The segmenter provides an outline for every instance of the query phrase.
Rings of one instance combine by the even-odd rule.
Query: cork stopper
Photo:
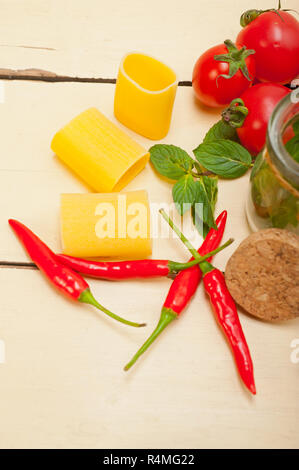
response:
[[[282,321],[299,317],[299,236],[285,230],[273,228],[254,232],[242,242],[227,263],[225,274],[227,284],[231,294],[237,303],[249,313],[261,319],[268,321]]]

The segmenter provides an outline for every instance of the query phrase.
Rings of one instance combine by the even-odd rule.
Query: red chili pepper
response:
[[[236,306],[229,292],[222,272],[217,269],[207,261],[198,264],[203,273],[204,279],[204,285],[207,293],[209,294],[212,305],[218,320],[231,345],[240,375],[247,388],[254,394],[256,394],[256,390],[254,381],[253,366],[249,349],[240,323]],[[165,211],[160,211],[171,227],[180,238],[185,245],[193,255],[195,259],[200,259],[198,254],[189,241],[175,225],[171,219],[166,215]]]
[[[28,253],[31,259],[52,283],[55,287],[71,299],[93,305],[114,319],[131,326],[138,327],[146,325],[129,321],[113,313],[98,303],[93,296],[87,283],[80,275],[57,261],[56,256],[49,247],[36,236],[31,230],[21,223],[10,218],[9,223]]]
[[[183,263],[167,260],[156,260],[150,259],[113,262],[99,262],[70,256],[61,254],[57,254],[56,258],[59,262],[80,273],[97,278],[109,280],[119,280],[139,278],[148,278],[162,276],[171,276],[198,264],[198,261],[193,259],[187,263]]]
[[[204,262],[199,265],[203,273],[203,281],[205,289],[209,296],[214,312],[219,323],[231,346],[239,373],[244,383],[251,393],[256,394],[256,389],[254,379],[253,364],[248,345],[245,338],[239,318],[235,303],[227,287],[223,273],[208,262]]]
[[[184,309],[194,294],[203,275],[197,265],[179,273],[174,280],[170,288],[166,299],[162,308],[161,315],[157,326],[151,335],[130,361],[123,369],[128,370],[147,349],[170,322],[177,318]],[[216,222],[218,229],[210,229],[202,245],[198,250],[198,253],[203,256],[218,247],[222,239],[226,223],[227,215],[227,211],[223,211],[218,217]],[[194,259],[193,256],[190,261]]]
[[[194,266],[194,267],[179,273],[173,281],[163,306],[163,309],[167,309],[177,315],[180,315],[194,294],[202,277],[202,273],[198,266]],[[227,219],[227,211],[223,211],[216,220],[217,230],[211,228],[198,251],[199,255],[203,256],[218,247],[223,237]],[[192,256],[189,261],[194,260]]]

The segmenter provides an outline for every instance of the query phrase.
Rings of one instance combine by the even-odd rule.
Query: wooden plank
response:
[[[251,0],[229,0],[224,3],[217,0],[193,0],[177,2],[170,0],[153,0],[147,3],[136,0],[125,1],[113,0],[105,1],[91,0],[81,1],[39,0],[27,0],[23,2],[12,0],[1,0],[2,29],[0,33],[1,68],[19,70],[35,68],[66,76],[115,78],[121,57],[127,52],[136,50],[148,53],[164,61],[176,70],[180,80],[190,80],[195,60],[206,49],[228,38],[234,40],[240,28],[239,21],[241,13],[253,7]],[[263,0],[263,9],[274,8],[273,0]],[[288,0],[287,8],[297,9],[297,0]]]
[[[51,138],[59,128],[78,113],[91,106],[96,106],[110,118],[117,122],[113,115],[114,84],[48,84],[36,82],[5,82],[5,101],[1,106],[1,114],[3,133],[0,146],[2,157],[0,165],[0,178],[1,190],[0,209],[2,216],[0,222],[0,261],[11,262],[25,262],[29,260],[7,224],[7,218],[18,218],[28,225],[56,250],[60,250],[59,205],[59,194],[65,192],[85,192],[90,190],[54,156],[50,148]],[[219,112],[199,108],[193,97],[192,88],[180,87],[177,94],[172,125],[169,135],[163,141],[178,145],[190,152],[198,145],[208,129],[219,117]],[[244,208],[247,191],[247,175],[243,179],[232,181],[222,181],[220,185],[217,212],[229,207],[229,216],[227,237],[234,236],[237,244],[249,233],[245,216]],[[171,203],[171,186],[156,175],[150,164],[126,189],[138,189],[145,188],[149,191],[150,201],[157,203]],[[154,240],[154,256],[185,257],[186,251],[177,240],[163,240]],[[147,148],[153,145],[152,141],[141,137],[121,126],[134,138]],[[234,248],[230,248],[218,256],[222,264]],[[239,193],[238,200],[231,195]],[[199,244],[199,238],[194,243]]]
[[[132,320],[148,322],[147,328],[136,330],[116,323],[89,307],[73,303],[59,296],[35,269],[23,267],[30,261],[8,227],[7,219],[12,216],[25,222],[56,250],[61,250],[59,235],[59,193],[64,192],[85,192],[90,190],[54,157],[50,149],[50,141],[56,130],[76,114],[90,106],[96,106],[113,120],[114,81],[121,56],[131,50],[142,50],[163,60],[176,70],[180,80],[190,80],[194,62],[203,50],[229,37],[233,39],[239,30],[239,13],[253,7],[251,0],[228,0],[224,6],[217,0],[191,0],[175,4],[169,0],[146,2],[113,0],[104,3],[93,0],[66,2],[42,0],[1,0],[2,29],[0,33],[1,67],[0,76],[57,80],[80,78],[95,83],[48,83],[24,81],[1,82],[4,102],[0,104],[1,139],[0,188],[0,280],[2,292],[0,338],[0,448],[121,448],[239,448],[243,447],[298,448],[298,365],[291,362],[291,343],[298,335],[298,321],[275,325],[261,322],[239,312],[253,355],[258,395],[252,398],[244,389],[238,378],[229,349],[217,326],[201,287],[179,323],[174,323],[130,372],[125,374],[121,368],[141,344],[155,325],[170,282],[166,279],[118,283],[91,281],[92,290],[101,303]],[[196,103],[191,88],[179,87],[171,130],[164,142],[176,144],[191,152],[219,116],[219,112],[204,108]],[[247,175],[241,179],[220,182],[217,213],[227,207],[229,214],[226,237],[234,236],[237,243],[217,256],[217,265],[223,269],[232,251],[249,233],[244,211],[248,182]],[[151,203],[171,203],[171,186],[159,178],[149,165],[126,189],[148,189]],[[177,239],[154,240],[154,256],[185,260],[188,253]],[[135,139],[148,148],[154,143],[127,130]],[[263,8],[273,8],[273,0],[264,0]],[[289,0],[287,8],[296,8],[295,0]],[[4,346],[5,362],[1,356]]]
[[[227,344],[219,332],[201,288],[178,324],[171,325],[168,331],[130,373],[122,373],[122,367],[144,340],[156,322],[170,282],[166,279],[141,282],[114,283],[91,281],[92,290],[103,304],[130,319],[147,321],[148,327],[143,330],[133,330],[114,323],[86,306],[74,304],[56,294],[37,271],[26,269],[9,269],[5,266],[0,272],[2,292],[0,340],[5,342],[6,364],[0,364],[0,447],[80,447],[119,448],[170,447],[174,448],[223,447],[298,447],[297,425],[299,414],[297,395],[298,383],[297,365],[290,362],[291,341],[298,336],[296,321],[280,325],[265,324],[241,313],[241,318],[254,358],[258,396],[250,398],[239,381]],[[55,130],[74,115],[89,106],[96,105],[111,119],[114,85],[80,84],[49,84],[33,82],[5,82],[5,101],[1,106],[2,129],[1,150],[2,157],[0,172],[1,196],[0,259],[8,261],[29,261],[6,224],[7,217],[17,217],[32,227],[55,249],[60,250],[58,213],[60,192],[84,192],[89,190],[53,157],[48,145]],[[191,152],[217,117],[217,112],[201,109],[195,102],[191,89],[182,87],[178,91],[172,128],[165,141],[179,145]],[[246,177],[233,181],[221,182],[217,210],[229,208],[229,219],[226,234],[240,241],[249,233],[244,213],[247,181]],[[171,202],[170,185],[159,178],[150,166],[129,185],[129,189],[148,188],[151,202]],[[160,239],[153,244],[155,256],[185,259],[186,253],[178,240]],[[217,265],[222,269],[234,246],[217,256]],[[147,147],[153,143],[130,133]]]
[[[253,353],[258,395],[250,397],[239,381],[227,344],[219,332],[201,288],[181,319],[168,327],[168,330],[130,372],[124,373],[121,368],[143,341],[155,324],[170,281],[166,279],[147,282],[126,282],[116,284],[102,281],[91,281],[93,291],[103,304],[132,319],[148,321],[147,328],[137,330],[115,323],[87,306],[77,305],[57,295],[37,271],[10,269],[0,270],[2,293],[0,340],[5,342],[6,362],[0,365],[0,448],[8,448],[92,448],[241,448],[290,448],[299,446],[297,428],[299,415],[298,394],[299,381],[298,366],[290,362],[290,341],[298,336],[298,321],[277,325],[266,324],[244,315],[240,317]]]

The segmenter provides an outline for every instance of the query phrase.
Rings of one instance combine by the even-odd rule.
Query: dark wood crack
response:
[[[36,265],[34,263],[28,262],[16,262],[4,261],[0,261],[0,269],[2,268],[21,269],[38,269]]]
[[[49,71],[38,69],[31,69],[17,70],[0,68],[0,80],[22,80],[39,81],[56,83],[59,82],[89,83],[93,83],[116,84],[116,78],[90,77],[79,77],[63,75],[59,75]],[[188,87],[192,86],[192,81],[179,81],[178,85]]]

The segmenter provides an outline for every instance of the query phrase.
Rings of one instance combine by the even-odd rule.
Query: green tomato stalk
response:
[[[287,12],[292,11],[298,13],[296,10],[290,9],[281,9],[281,1],[279,0],[278,4],[278,8],[276,10],[275,8],[263,10],[253,9],[248,10],[241,15],[240,20],[240,24],[243,28],[249,24],[253,21],[259,16],[264,13],[269,12],[271,11],[275,13],[280,17],[282,21],[284,21],[280,14],[279,15],[279,11],[283,11]]]

